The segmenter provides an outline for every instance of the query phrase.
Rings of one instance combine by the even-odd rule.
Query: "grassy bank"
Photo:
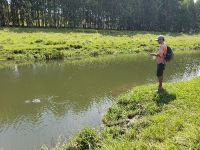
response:
[[[17,62],[37,61],[41,61],[59,59],[71,60],[96,57],[108,55],[128,54],[132,54],[145,53],[156,51],[159,45],[154,41],[155,37],[162,33],[149,32],[120,31],[106,30],[100,30],[62,29],[51,29],[7,28],[0,28],[0,60],[11,60]],[[166,36],[167,42],[175,51],[200,50],[200,34],[192,34],[194,35],[182,34],[163,33]]]
[[[197,77],[190,81],[171,83],[166,83],[165,86],[166,90],[159,94],[155,93],[155,85],[147,85],[136,87],[120,97],[117,103],[110,108],[103,118],[104,128],[98,132],[92,129],[83,129],[69,144],[56,148],[56,150],[67,149],[96,149],[101,150],[144,149],[199,149],[200,145],[200,94],[200,77]]]

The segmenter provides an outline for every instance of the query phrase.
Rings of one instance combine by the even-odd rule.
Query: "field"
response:
[[[67,149],[71,150],[78,149],[76,150],[91,149],[105,150],[140,149],[190,149],[199,149],[200,145],[200,94],[200,78],[197,77],[190,81],[171,83],[165,84],[166,89],[161,93],[155,93],[155,85],[146,85],[135,88],[119,97],[118,102],[110,108],[103,118],[104,128],[98,132],[93,129],[87,128],[83,130],[68,144],[55,148],[56,150]]]
[[[101,56],[113,55],[126,54],[139,54],[148,53],[152,52],[157,51],[158,47],[157,43],[154,39],[160,34],[166,35],[167,43],[176,51],[185,51],[200,50],[200,34],[193,34],[191,35],[187,34],[163,33],[147,32],[125,31],[103,30],[94,30],[90,29],[86,30],[80,29],[54,29],[20,28],[0,28],[0,61],[13,61],[19,63],[39,61],[54,60],[60,59],[69,60],[76,60],[88,58],[95,58]]]

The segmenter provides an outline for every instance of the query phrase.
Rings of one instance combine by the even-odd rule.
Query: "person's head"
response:
[[[162,44],[165,40],[164,36],[163,35],[159,35],[156,39],[156,42],[157,40],[159,44]]]

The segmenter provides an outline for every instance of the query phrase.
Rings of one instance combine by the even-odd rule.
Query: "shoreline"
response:
[[[71,59],[57,60],[39,61],[18,61],[4,60],[0,60],[0,69],[3,69],[7,68],[12,67],[15,65],[21,65],[19,66],[34,64],[41,63],[58,62],[73,64],[74,63],[87,64],[98,63],[107,62],[113,59],[120,58],[133,57],[149,57],[149,54],[147,53],[141,53],[137,54],[127,54],[109,55],[104,55],[96,57],[81,58],[77,59]],[[177,53],[177,55],[194,54],[199,54],[200,52],[200,50],[193,50],[189,51],[185,50],[186,51],[175,51],[175,57]]]
[[[175,82],[173,83],[164,83],[166,90],[160,94],[154,93],[155,84],[152,84],[139,86],[119,96],[117,102],[109,108],[103,118],[103,123],[104,127],[99,131],[91,128],[86,128],[82,130],[68,143],[53,149],[58,150],[68,149],[70,150],[74,149],[81,150],[90,148],[93,149],[104,149],[108,150],[117,149],[127,149],[131,148],[142,149],[149,149],[153,147],[156,149],[163,149],[178,148],[184,149],[191,148],[198,148],[200,141],[198,137],[200,130],[197,120],[200,120],[199,115],[200,97],[198,94],[200,91],[200,77],[194,77],[192,80]],[[44,147],[43,149],[49,149]]]
[[[55,60],[70,61],[88,60],[92,59],[98,59],[102,57],[112,56],[127,55],[146,55],[153,52],[156,52],[159,47],[158,43],[154,40],[160,33],[158,32],[136,31],[122,31],[108,30],[80,29],[66,29],[61,30],[47,29],[23,28],[0,28],[0,35],[4,35],[0,37],[0,67],[6,66],[7,63],[12,64],[22,64],[38,62],[43,62]],[[169,46],[173,49],[175,53],[193,53],[190,51],[200,51],[200,34],[186,34],[170,33],[164,32],[162,34],[166,37],[166,41]]]

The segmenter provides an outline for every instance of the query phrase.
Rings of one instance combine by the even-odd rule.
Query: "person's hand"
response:
[[[156,56],[158,55],[154,53],[150,53],[151,56]]]

